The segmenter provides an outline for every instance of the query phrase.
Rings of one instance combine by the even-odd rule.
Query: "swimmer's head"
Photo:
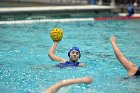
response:
[[[81,56],[80,51],[77,47],[73,47],[69,50],[68,54],[69,58],[70,58],[74,61],[78,60]]]

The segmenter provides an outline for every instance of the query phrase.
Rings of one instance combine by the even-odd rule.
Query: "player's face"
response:
[[[70,59],[73,61],[78,61],[79,57],[79,52],[75,50],[72,50],[70,53]]]

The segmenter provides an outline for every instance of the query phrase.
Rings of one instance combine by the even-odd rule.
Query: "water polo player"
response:
[[[81,56],[80,50],[76,47],[72,47],[69,51],[68,53],[69,59],[70,60],[67,60],[63,58],[59,57],[55,55],[55,50],[59,42],[60,41],[61,41],[61,39],[59,40],[53,40],[53,38],[51,39],[55,42],[54,43],[50,49],[48,56],[49,56],[51,60],[60,62],[61,63],[55,66],[63,68],[64,67],[74,67],[85,66],[85,64],[78,62],[78,60]],[[54,34],[53,36],[51,31],[50,34],[51,32],[51,37],[54,37],[52,36],[56,37],[57,30],[59,33],[59,29],[60,30],[62,29],[57,28],[50,30],[56,33],[52,33]]]
[[[59,57],[55,55],[55,50],[57,46],[58,42],[54,42],[54,43],[51,48],[48,55],[49,56],[51,60],[55,61],[59,61],[61,63],[55,66],[63,68],[64,67],[74,67],[85,66],[85,64],[78,62],[78,60],[81,56],[80,51],[77,47],[72,47],[72,49],[70,49],[68,53],[69,59],[69,61],[63,58]]]
[[[140,65],[139,68],[133,63],[126,58],[118,47],[117,44],[115,36],[113,36],[110,38],[111,40],[112,47],[116,56],[124,68],[127,70],[128,74],[129,77],[134,76],[140,76]]]

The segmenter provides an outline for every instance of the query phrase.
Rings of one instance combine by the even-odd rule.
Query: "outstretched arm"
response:
[[[92,82],[92,78],[88,77],[84,77],[86,78],[79,78],[73,79],[63,80],[55,84],[46,90],[44,93],[56,93],[61,87],[73,84],[82,83],[87,83],[88,84]]]
[[[128,71],[128,75],[131,76],[133,76],[136,72],[138,69],[134,64],[126,59],[126,58],[117,46],[116,41],[116,39],[114,35],[113,37],[112,35],[111,40],[112,47],[116,56],[125,69]]]
[[[57,46],[58,42],[54,42],[54,43],[50,49],[48,56],[49,56],[51,60],[56,61],[62,62],[66,62],[67,60],[63,58],[59,57],[55,55],[55,50]]]

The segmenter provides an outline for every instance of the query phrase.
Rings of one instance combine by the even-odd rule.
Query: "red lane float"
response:
[[[98,21],[111,20],[125,20],[136,19],[140,19],[140,16],[119,16],[115,17],[105,17],[93,18]]]

